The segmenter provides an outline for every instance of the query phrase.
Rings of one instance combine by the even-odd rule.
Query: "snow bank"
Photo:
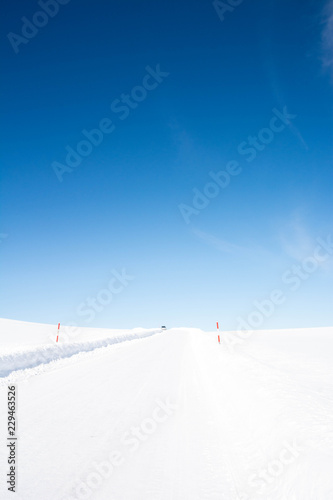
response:
[[[161,330],[150,330],[136,329],[132,331],[119,331],[111,337],[83,342],[78,342],[38,346],[32,349],[17,350],[9,354],[4,354],[0,355],[0,378],[8,376],[13,371],[32,368],[45,363],[70,357],[81,352],[87,352],[99,348],[106,347],[113,344],[140,339],[154,335],[161,332]]]

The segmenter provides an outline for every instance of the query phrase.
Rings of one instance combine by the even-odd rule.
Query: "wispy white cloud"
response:
[[[192,229],[193,234],[205,243],[214,248],[225,253],[233,254],[236,252],[244,252],[245,248],[234,244],[224,240],[209,233],[207,233],[198,229]]]
[[[193,158],[196,154],[196,145],[194,140],[189,133],[181,124],[176,118],[173,118],[169,121],[168,126],[171,131],[173,143],[176,151],[177,151],[177,156],[178,164],[177,169],[181,168],[183,170],[191,170],[193,167]]]
[[[330,68],[333,72],[333,0],[330,0],[326,5],[324,11],[324,28],[322,33],[323,53],[323,63],[326,68]]]
[[[299,210],[292,214],[287,222],[283,224],[278,234],[278,239],[282,250],[284,254],[293,259],[300,261],[313,250],[314,240],[310,235],[304,222],[304,217]]]
[[[283,224],[278,233],[278,240],[281,250],[287,257],[302,263],[307,258],[312,256],[318,244],[316,239],[318,235],[314,235],[308,228],[306,221],[306,214],[300,209],[292,214],[287,222]],[[319,263],[320,268],[325,271],[332,271],[332,262],[331,261],[324,261]]]
[[[229,254],[244,259],[254,259],[272,263],[276,261],[276,257],[269,249],[262,246],[255,241],[247,241],[245,245],[239,245],[225,240],[210,233],[205,232],[193,227],[192,232],[193,235],[207,245],[223,253]]]

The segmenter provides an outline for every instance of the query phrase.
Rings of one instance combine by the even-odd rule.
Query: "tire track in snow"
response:
[[[221,427],[220,422],[224,420],[225,414],[229,410],[225,407],[224,414],[221,416],[221,410],[217,404],[218,394],[214,392],[214,380],[210,378],[202,364],[202,359],[198,352],[199,346],[196,339],[196,342],[192,342],[191,346],[193,358],[196,364],[198,375],[201,385],[201,389],[206,398],[206,404],[212,419],[212,424],[215,429],[215,439],[220,445],[220,459],[224,466],[225,477],[227,478],[226,491],[228,498],[236,500],[241,500],[242,496],[236,476],[240,474],[235,464],[236,460],[231,450],[231,445],[229,441],[229,437],[228,432],[221,432]],[[232,407],[232,403],[229,398],[228,405]]]
[[[257,363],[269,368],[273,372],[281,374],[287,380],[293,384],[298,386],[305,390],[305,393],[308,398],[310,394],[310,397],[315,398],[319,397],[327,401],[331,404],[333,404],[333,399],[326,396],[317,391],[314,390],[304,384],[293,375],[282,369],[272,364],[257,358],[251,354],[242,352],[242,355],[244,358],[249,357]]]

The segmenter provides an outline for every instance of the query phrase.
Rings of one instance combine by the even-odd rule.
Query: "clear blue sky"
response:
[[[109,327],[195,326],[213,330],[218,319],[222,328],[236,329],[241,316],[245,319],[277,288],[284,298],[257,326],[261,328],[333,326],[333,253],[320,249],[321,261],[312,260],[320,237],[326,242],[332,232],[332,169],[333,81],[332,4],[322,1],[246,0],[222,14],[223,7],[215,8],[211,1],[102,1],[62,0],[62,5],[22,0],[2,6],[2,135],[0,248],[1,262],[0,316],[27,321]],[[228,186],[207,185],[213,178],[209,175],[232,169]],[[67,146],[76,150],[79,142],[82,154],[75,168],[66,163]],[[102,123],[108,133],[94,135],[95,145],[90,146],[82,132],[94,130]],[[132,278],[125,287],[112,273],[124,269]],[[196,190],[217,194],[213,199],[194,200]],[[288,120],[272,119],[283,111],[293,116]],[[112,291],[104,292],[111,280]]]

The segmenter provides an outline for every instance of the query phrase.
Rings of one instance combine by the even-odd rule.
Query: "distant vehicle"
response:
[[[167,329],[166,326],[161,326],[162,331],[163,330],[166,330]]]

